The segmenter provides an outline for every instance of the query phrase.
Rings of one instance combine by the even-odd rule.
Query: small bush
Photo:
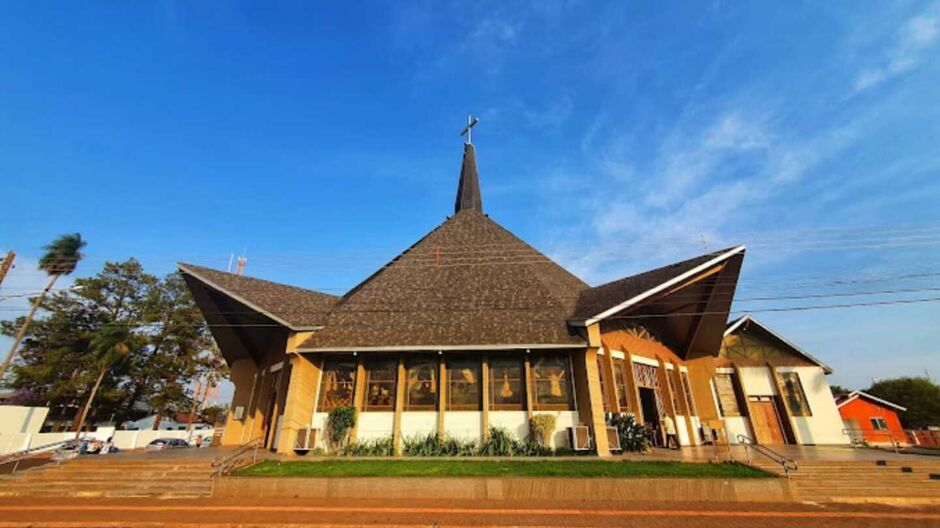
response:
[[[479,452],[480,456],[496,456],[507,457],[514,456],[517,452],[521,451],[520,443],[511,435],[505,429],[497,427],[490,427],[488,437],[481,445]]]
[[[329,412],[328,419],[329,438],[332,446],[337,450],[345,442],[352,427],[356,425],[357,414],[355,408],[351,406],[340,406],[333,409]]]
[[[529,420],[529,424],[530,436],[539,444],[543,446],[550,446],[552,436],[556,428],[556,416],[549,414],[535,414]]]
[[[387,437],[351,443],[343,447],[340,451],[341,456],[370,457],[393,456],[394,452],[393,440],[391,436]]]
[[[552,456],[556,453],[552,448],[544,444],[529,440],[516,444],[516,456],[537,456],[541,457]]]
[[[470,440],[465,440],[449,437],[440,438],[436,433],[430,433],[426,435],[410,437],[403,439],[402,454],[406,456],[423,456],[427,457],[442,456],[471,456],[475,455],[478,449],[477,442]]]
[[[634,416],[630,414],[621,413],[611,415],[608,420],[608,424],[617,428],[622,450],[625,452],[645,452],[648,448],[647,441],[645,436],[643,427],[637,423]]]

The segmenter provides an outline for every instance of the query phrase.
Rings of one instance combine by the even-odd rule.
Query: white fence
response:
[[[92,438],[100,440],[106,440],[111,436],[115,445],[121,449],[134,449],[144,447],[153,440],[159,438],[178,438],[185,439],[193,444],[199,435],[204,439],[211,439],[214,434],[214,429],[204,429],[188,431],[149,430],[137,431],[116,431],[112,428],[100,428],[93,432],[82,433],[82,438]],[[0,456],[23,450],[42,446],[75,438],[75,432],[62,432],[60,433],[26,433],[0,434]]]

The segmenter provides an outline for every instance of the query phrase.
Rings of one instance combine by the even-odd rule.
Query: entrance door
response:
[[[781,424],[778,412],[771,397],[763,396],[752,396],[750,399],[751,421],[757,443],[762,444],[782,444],[786,443]]]
[[[645,387],[638,388],[640,400],[640,404],[644,421],[644,425],[647,430],[647,439],[651,445],[656,446],[662,445],[662,436],[660,430],[660,420],[656,398],[656,394],[654,389]]]

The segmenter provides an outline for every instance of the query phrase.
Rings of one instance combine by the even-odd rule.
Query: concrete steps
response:
[[[799,469],[790,473],[790,480],[797,493],[804,501],[817,502],[862,502],[900,504],[940,504],[940,480],[933,480],[929,475],[940,473],[940,461],[926,460],[893,460],[880,463],[873,461],[808,461],[799,463]],[[781,467],[758,462],[757,467],[781,475]]]
[[[199,459],[170,459],[162,460],[157,457],[149,457],[145,459],[87,457],[59,464],[40,467],[0,479],[0,497],[108,497],[194,498],[210,496],[213,488],[211,461]]]

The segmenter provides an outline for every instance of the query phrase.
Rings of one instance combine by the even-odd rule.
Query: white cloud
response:
[[[917,67],[927,54],[926,50],[935,43],[940,32],[940,4],[936,4],[923,13],[909,19],[897,33],[894,41],[886,55],[879,65],[865,69],[857,75],[854,87],[856,93],[867,90],[883,82]]]

